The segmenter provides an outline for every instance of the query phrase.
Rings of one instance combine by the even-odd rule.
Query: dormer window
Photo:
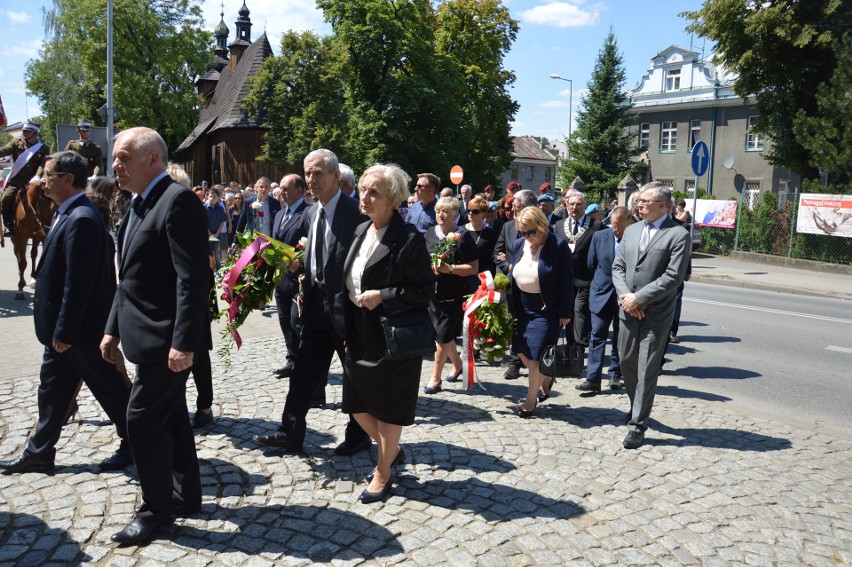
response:
[[[680,90],[680,81],[681,69],[670,69],[666,71],[665,86],[665,91],[675,91]]]

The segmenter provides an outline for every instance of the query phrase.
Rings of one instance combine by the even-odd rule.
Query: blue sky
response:
[[[649,68],[651,57],[673,44],[689,48],[691,39],[684,30],[686,22],[678,13],[701,8],[701,0],[503,0],[521,26],[516,41],[504,64],[518,76],[511,94],[521,105],[512,128],[512,134],[545,136],[552,140],[564,137],[568,132],[569,100],[570,83],[549,78],[554,73],[573,81],[573,124],[576,129],[576,113],[593,70],[597,55],[610,28],[614,30],[627,72],[626,88],[633,88]],[[28,60],[37,57],[43,39],[42,8],[50,4],[50,0],[0,0],[0,29],[4,29],[4,40],[0,50],[0,92],[9,122],[40,114],[37,98],[25,95],[25,65]],[[311,29],[321,34],[330,32],[313,0],[246,0],[252,22],[252,37],[256,39],[265,29],[276,52],[281,34],[287,29]],[[235,18],[243,0],[205,0],[203,5],[210,30],[219,22],[220,2],[225,1],[225,20],[233,38]],[[712,44],[700,38],[693,38],[693,48],[700,52],[704,47],[708,55]]]

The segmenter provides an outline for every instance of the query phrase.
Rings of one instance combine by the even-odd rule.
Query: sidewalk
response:
[[[554,396],[539,407],[534,418],[522,421],[513,412],[526,389],[525,380],[504,381],[501,367],[478,366],[484,387],[463,391],[448,383],[439,395],[419,397],[416,424],[404,430],[402,442],[409,457],[386,504],[364,506],[357,501],[375,461],[375,450],[351,458],[334,456],[332,450],[342,437],[346,419],[340,414],[341,370],[335,360],[328,390],[329,407],[308,413],[307,458],[263,452],[250,438],[277,428],[288,387],[288,380],[276,380],[269,371],[282,363],[283,346],[274,311],[252,314],[243,334],[245,342],[229,371],[214,370],[216,423],[197,438],[204,494],[201,514],[178,521],[173,533],[142,548],[117,549],[108,538],[130,521],[139,496],[132,469],[128,474],[95,474],[93,464],[110,455],[116,444],[114,431],[85,387],[81,394],[80,417],[66,428],[59,443],[56,475],[0,476],[0,565],[80,564],[105,565],[307,565],[316,563],[386,565],[827,565],[852,564],[852,442],[727,410],[701,393],[663,387],[657,398],[647,445],[636,451],[623,450],[625,393],[607,393],[590,399],[576,396],[568,379],[557,382]],[[5,341],[0,360],[0,459],[19,455],[37,413],[37,347],[25,304],[0,293],[0,323]],[[741,267],[727,259],[695,257],[694,268],[740,281],[771,285],[792,281],[792,275],[764,266]],[[0,250],[0,288],[11,289],[7,255]],[[432,365],[425,362],[420,384],[426,383]],[[799,273],[806,291],[820,290]],[[195,391],[190,385],[187,405],[194,407]]]

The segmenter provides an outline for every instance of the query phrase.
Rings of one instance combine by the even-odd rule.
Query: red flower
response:
[[[257,215],[259,218],[263,218],[264,214],[263,211],[259,210],[257,211]]]

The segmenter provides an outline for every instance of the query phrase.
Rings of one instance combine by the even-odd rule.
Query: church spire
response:
[[[243,5],[238,12],[239,16],[235,23],[236,27],[236,39],[245,41],[251,44],[251,35],[250,31],[252,25],[249,17],[250,13],[244,0]]]

